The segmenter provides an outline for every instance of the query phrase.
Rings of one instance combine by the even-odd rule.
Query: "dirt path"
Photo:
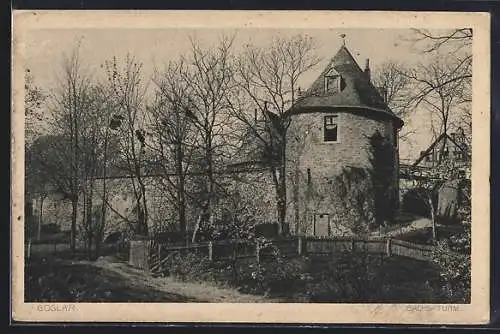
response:
[[[104,257],[95,262],[89,262],[87,263],[102,269],[111,271],[119,275],[128,281],[134,286],[142,286],[149,289],[153,289],[164,293],[183,296],[189,301],[194,302],[225,302],[246,303],[279,302],[275,299],[269,299],[262,296],[258,296],[243,294],[235,290],[231,289],[220,288],[206,283],[194,283],[177,281],[169,277],[159,277],[157,278],[149,276],[139,269],[130,266],[123,262],[117,262]]]
[[[432,226],[431,220],[427,218],[416,217],[402,226],[395,226],[389,230],[382,233],[378,231],[373,232],[371,236],[397,237],[398,236],[415,231],[424,229]]]

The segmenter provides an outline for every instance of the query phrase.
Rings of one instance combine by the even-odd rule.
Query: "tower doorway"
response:
[[[314,218],[314,225],[313,223],[314,228],[313,235],[323,237],[330,236],[330,214],[326,213],[315,213]]]

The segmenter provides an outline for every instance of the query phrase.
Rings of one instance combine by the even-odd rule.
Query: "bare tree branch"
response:
[[[320,61],[314,54],[314,43],[312,39],[302,35],[298,35],[288,39],[275,38],[269,46],[261,49],[248,45],[237,61],[235,76],[238,92],[233,95],[238,96],[231,102],[231,110],[233,114],[244,126],[247,134],[257,140],[261,149],[260,159],[268,165],[274,185],[276,196],[276,204],[280,233],[286,233],[287,229],[285,221],[287,202],[287,179],[286,175],[287,161],[287,134],[290,123],[290,119],[286,114],[296,101],[299,81],[303,74],[315,67]],[[263,121],[257,121],[257,117]]]

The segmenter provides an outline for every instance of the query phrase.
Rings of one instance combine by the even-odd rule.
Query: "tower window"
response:
[[[337,142],[338,140],[338,115],[328,115],[324,117],[324,142]]]
[[[338,75],[329,75],[325,76],[325,92],[328,93],[335,93],[341,90],[341,77]]]

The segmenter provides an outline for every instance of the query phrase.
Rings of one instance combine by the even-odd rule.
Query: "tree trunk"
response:
[[[281,180],[277,170],[274,166],[271,169],[271,174],[273,181],[275,191],[276,203],[276,210],[278,222],[277,223],[277,233],[280,237],[283,233],[283,225],[284,219],[286,212],[283,208],[284,207],[282,203],[283,201],[283,197],[281,189]]]
[[[196,235],[199,228],[202,217],[202,214],[200,214],[195,225],[193,233],[191,242],[194,243],[196,239]]]
[[[75,254],[76,250],[76,231],[78,203],[78,195],[73,195],[71,201],[72,206],[71,223],[71,234],[70,247],[73,254]]]
[[[149,235],[148,234],[147,227],[145,221],[145,213],[142,207],[142,203],[140,198],[139,197],[136,201],[137,217],[137,224],[135,233],[138,235],[145,236]]]
[[[99,258],[100,248],[106,224],[107,186],[107,169],[108,147],[108,127],[106,127],[104,142],[103,169],[103,197],[101,207],[101,220],[98,226],[96,236],[95,244],[96,248],[95,253],[96,259]]]
[[[187,246],[188,243],[187,228],[186,220],[185,203],[185,190],[183,170],[182,164],[183,158],[183,154],[182,147],[180,141],[176,145],[176,162],[177,188],[177,201],[179,220],[179,226],[182,238],[185,242]]]
[[[146,188],[141,178],[140,186],[141,188],[142,197],[143,213],[143,217],[142,222],[144,231],[144,235],[147,236],[149,235],[149,215],[147,202],[146,193]]]
[[[39,241],[41,238],[41,228],[43,220],[43,209],[44,195],[41,195],[40,198],[40,208],[38,220],[37,235],[37,240]]]
[[[432,226],[432,233],[433,241],[436,242],[437,238],[437,229],[435,215],[435,211],[434,206],[431,195],[429,195],[427,201],[428,199],[428,203],[430,211]]]
[[[138,220],[138,224],[140,225],[141,234],[145,236],[149,236],[148,223],[148,218],[149,218],[147,205],[146,192],[146,188],[142,176],[141,165],[142,157],[142,153],[144,148],[145,147],[141,146],[138,159],[134,161],[135,166],[135,170],[137,181],[139,185],[140,194],[138,199],[137,197]]]
[[[101,238],[98,234],[95,238],[95,257],[96,261],[98,259],[100,255],[101,242]]]
[[[87,227],[88,257],[89,260],[93,260],[92,255],[92,246],[94,239],[95,225],[93,221],[92,213],[93,207],[92,190],[92,186],[90,186],[90,190],[89,188],[87,195],[86,193],[86,221],[85,226]]]
[[[87,256],[90,261],[93,260],[92,253],[92,248],[93,238],[91,232],[89,232],[87,238]]]
[[[215,183],[213,171],[213,165],[212,142],[212,134],[208,132],[208,140],[205,154],[206,154],[208,185],[209,186],[208,193],[206,211],[207,214],[203,216],[208,217],[209,224],[213,222],[213,198],[215,194]]]
[[[279,234],[282,236],[286,234],[287,233],[286,222],[286,204],[287,198],[286,194],[285,175],[280,175],[279,194],[278,206],[279,220]]]
[[[284,205],[285,197],[283,194],[281,186],[277,189],[277,202],[278,222],[278,235],[282,237],[285,233],[285,228],[286,210],[286,206]]]
[[[294,197],[294,204],[295,224],[295,235],[298,235],[299,231],[300,210],[299,195],[299,183],[300,181],[298,164],[297,163],[295,167],[294,184],[295,182],[293,190]]]
[[[280,235],[282,236],[288,234],[288,230],[286,220],[287,201],[286,184],[286,138],[282,138],[281,157],[281,163],[279,175],[279,190],[280,194],[279,207],[279,213]]]

